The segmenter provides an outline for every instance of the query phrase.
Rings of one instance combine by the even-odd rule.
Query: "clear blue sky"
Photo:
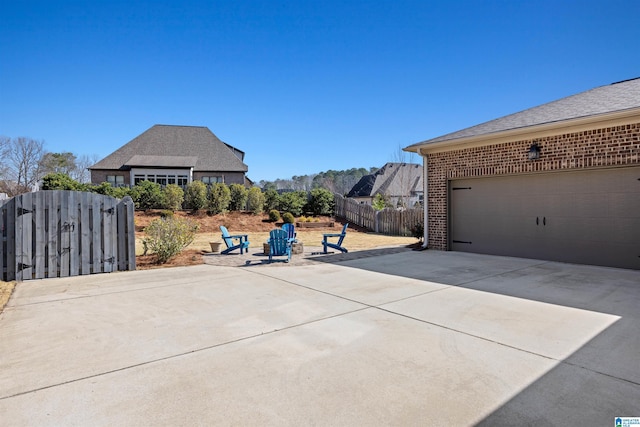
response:
[[[357,167],[381,166],[398,158],[399,148],[595,87],[640,76],[640,0],[438,1],[369,0],[215,1],[134,0],[38,1],[4,0],[0,4],[0,135],[44,140],[47,151],[105,156],[155,124],[207,126],[222,140],[245,151],[250,178],[259,181]]]

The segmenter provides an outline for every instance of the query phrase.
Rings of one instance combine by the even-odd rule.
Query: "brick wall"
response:
[[[240,172],[194,172],[193,176],[193,180],[201,180],[203,176],[220,176],[224,178],[224,183],[228,185],[233,184],[244,184],[244,173]]]
[[[107,182],[107,175],[120,175],[124,176],[124,184],[129,185],[130,183],[130,175],[129,171],[100,170],[90,170],[91,178],[91,183],[97,185],[103,182]]]
[[[447,195],[448,181],[457,178],[484,177],[541,172],[630,165],[640,165],[640,123],[631,124],[510,142],[427,155],[429,188],[428,202],[429,210],[429,246],[435,249],[447,250],[447,224],[448,218]],[[528,160],[529,147],[536,142],[541,150],[540,158],[532,161]]]

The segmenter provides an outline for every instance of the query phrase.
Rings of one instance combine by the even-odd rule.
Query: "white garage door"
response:
[[[455,251],[461,251],[542,259],[567,262],[640,269],[640,167],[563,172],[489,178],[455,180],[450,182],[450,248]]]

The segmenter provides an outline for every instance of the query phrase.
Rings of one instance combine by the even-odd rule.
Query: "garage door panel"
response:
[[[632,198],[637,197],[640,191],[636,194],[624,193],[613,193],[609,195],[609,202],[607,208],[612,211],[614,211],[617,217],[628,217],[626,218],[634,217],[638,215],[638,201]]]
[[[467,190],[451,191],[450,248],[454,250],[535,258],[571,262],[640,269],[640,167],[555,173],[491,178],[468,179],[452,181],[451,188],[463,187]]]

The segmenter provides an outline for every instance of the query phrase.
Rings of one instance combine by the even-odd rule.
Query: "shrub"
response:
[[[372,206],[375,210],[379,211],[384,209],[388,207],[392,207],[391,203],[390,205],[389,197],[380,193],[377,193],[372,202]]]
[[[135,204],[136,209],[142,209],[144,210],[156,208],[160,208],[164,206],[164,194],[160,185],[156,183],[145,180],[134,186],[131,191],[131,196]]]
[[[304,191],[296,191],[284,193],[279,196],[279,202],[278,207],[280,211],[292,213],[295,216],[299,216],[303,214],[303,209],[307,202],[307,193]]]
[[[165,187],[163,191],[164,195],[165,208],[175,211],[181,209],[184,198],[184,192],[181,187],[175,184],[170,184]]]
[[[265,197],[259,187],[253,187],[248,190],[248,195],[247,206],[248,210],[257,215],[262,213],[264,209],[265,201]]]
[[[291,224],[295,222],[295,218],[293,214],[289,212],[287,212],[282,215],[282,219],[284,223],[288,223]]]
[[[127,196],[131,196],[131,189],[128,187],[115,187],[107,182],[103,182],[98,185],[92,185],[90,184],[86,185],[88,191],[99,194],[111,196],[118,199],[122,199]]]
[[[422,241],[424,237],[424,227],[423,223],[419,222],[416,222],[410,229],[413,237],[417,238],[420,241]]]
[[[127,187],[114,187],[108,184],[110,188],[110,190],[108,194],[109,195],[118,199],[122,199],[127,196],[131,196],[131,189]]]
[[[98,194],[111,196],[115,197],[114,193],[117,187],[113,187],[110,183],[106,182],[102,182],[101,184],[97,185],[91,186],[90,190],[93,192]]]
[[[237,211],[241,211],[245,209],[247,203],[248,195],[248,191],[246,187],[240,184],[232,184],[229,186],[230,194],[230,210]]]
[[[78,182],[74,180],[65,173],[57,172],[59,173],[52,173],[45,175],[42,179],[41,190],[64,190],[85,191],[87,190],[87,186]]]
[[[196,211],[204,208],[207,204],[207,186],[201,181],[192,181],[187,187],[185,197],[185,204],[187,208]]]
[[[268,189],[264,194],[265,198],[265,202],[264,207],[265,209],[271,211],[269,210],[277,209],[279,204],[279,195],[276,190],[272,189]]]
[[[227,211],[231,200],[231,194],[228,186],[222,183],[216,183],[211,186],[209,190],[208,199],[208,209],[209,213],[214,214],[218,214],[223,213]]]
[[[332,192],[326,189],[322,188],[317,188],[310,191],[310,199],[308,205],[308,211],[312,212],[315,215],[322,215],[331,216],[334,214],[335,204],[335,200],[334,196]]]
[[[185,248],[194,240],[198,225],[188,220],[180,218],[167,217],[152,221],[144,230],[146,235],[143,241],[145,251],[148,250],[155,254],[157,263],[161,264],[165,263],[171,258],[179,253]]]
[[[278,210],[273,209],[269,211],[269,220],[272,222],[276,222],[280,220],[281,218],[280,214]]]

